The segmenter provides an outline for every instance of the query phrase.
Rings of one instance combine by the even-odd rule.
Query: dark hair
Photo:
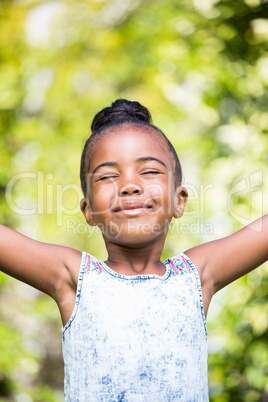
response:
[[[176,185],[180,185],[182,177],[181,166],[176,152],[172,144],[161,130],[152,124],[152,119],[149,110],[138,102],[134,101],[130,101],[123,99],[118,99],[109,106],[103,109],[94,116],[91,127],[92,133],[85,143],[81,158],[80,174],[81,186],[85,197],[87,194],[87,182],[86,178],[91,157],[92,148],[94,140],[98,138],[102,132],[110,127],[130,123],[141,126],[151,128],[158,132],[165,140],[169,149],[173,156],[175,161],[175,179]]]

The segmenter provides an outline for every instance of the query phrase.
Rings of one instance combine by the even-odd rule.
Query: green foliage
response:
[[[18,2],[9,0],[0,2],[1,77],[0,84],[0,132],[1,166],[0,172],[1,222],[39,240],[63,244],[93,253],[100,258],[106,258],[100,234],[86,226],[80,211],[79,164],[82,145],[88,134],[91,119],[97,111],[119,96],[142,102],[152,110],[155,124],[161,127],[175,145],[184,169],[184,181],[190,195],[189,206],[179,225],[175,221],[171,227],[163,258],[205,241],[229,234],[263,213],[267,204],[268,120],[267,106],[268,66],[268,2],[264,0],[221,0],[209,1],[185,0],[125,1],[113,0],[73,2],[69,0],[44,2],[33,0]],[[267,383],[267,296],[267,264],[215,297],[208,319],[209,333],[209,375],[211,387],[211,401],[264,401],[268,394]],[[59,315],[54,304],[48,298],[0,275],[0,336],[0,401],[59,401],[62,397],[62,367],[60,345]]]

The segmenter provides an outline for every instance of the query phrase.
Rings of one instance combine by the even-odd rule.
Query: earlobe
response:
[[[83,214],[84,215],[87,222],[90,226],[95,226],[96,224],[92,216],[92,212],[89,203],[89,201],[84,197],[80,202],[80,208]]]
[[[186,188],[182,187],[178,187],[176,191],[175,200],[175,205],[174,218],[179,218],[183,215],[186,203],[187,203],[188,195]]]

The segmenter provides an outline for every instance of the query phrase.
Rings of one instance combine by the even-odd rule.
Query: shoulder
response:
[[[204,248],[204,245],[195,247],[188,250],[184,252],[184,253],[192,263],[196,269],[200,280],[203,302],[205,317],[207,314],[208,308],[211,300],[215,292],[214,285],[212,278],[209,274],[209,272],[206,268],[208,263],[208,255],[211,251],[208,243]]]
[[[180,275],[192,273],[195,269],[193,262],[189,259],[187,255],[183,253],[181,253],[177,255],[167,259],[166,261],[169,263],[175,275]]]
[[[70,278],[70,280],[74,287],[76,288],[79,275],[80,268],[82,260],[83,253],[77,250],[70,248],[66,248],[66,250],[64,250],[64,266],[67,274]]]
[[[51,248],[47,250],[51,253],[50,260],[54,267],[54,290],[55,294],[50,294],[57,302],[63,293],[65,294],[68,290],[76,291],[81,261],[82,253],[79,251],[68,247],[51,245]]]
[[[55,288],[55,294],[54,298],[59,308],[63,324],[65,325],[69,319],[74,308],[75,304],[80,269],[82,262],[82,258],[83,254],[79,251],[71,248],[65,247],[61,247],[61,250],[58,250],[58,257],[61,263],[60,262]]]

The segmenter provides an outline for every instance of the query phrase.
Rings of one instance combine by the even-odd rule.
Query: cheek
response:
[[[167,186],[159,185],[154,185],[150,186],[150,187],[146,193],[146,197],[149,204],[152,203],[154,204],[154,208],[151,210],[149,210],[152,215],[161,213],[163,216],[172,215],[173,215],[174,211],[174,206],[173,193]],[[145,201],[146,203],[146,198]]]
[[[160,183],[155,183],[150,185],[146,187],[146,192],[148,195],[148,197],[150,197],[154,200],[155,200],[162,205],[166,204],[167,202],[171,202],[173,195],[172,186],[167,182],[163,182],[165,183],[158,182]]]
[[[117,188],[115,183],[110,183],[110,184],[103,187],[99,187],[95,186],[95,188],[91,190],[91,208],[96,211],[100,213],[102,212],[106,212],[108,207],[113,209],[113,205],[115,202],[115,200],[117,192]]]

